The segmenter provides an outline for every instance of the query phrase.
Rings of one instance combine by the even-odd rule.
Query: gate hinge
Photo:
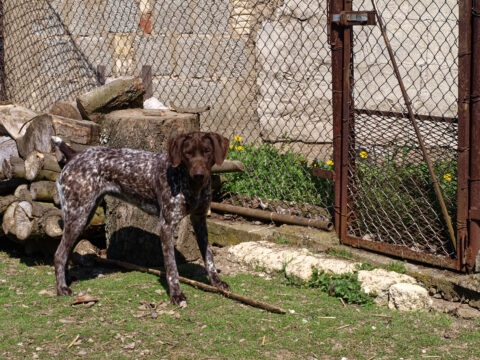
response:
[[[471,220],[480,221],[480,209],[475,207],[471,207],[469,211],[469,219]]]
[[[338,14],[332,14],[331,22],[344,26],[363,25],[376,25],[376,11],[343,11]]]

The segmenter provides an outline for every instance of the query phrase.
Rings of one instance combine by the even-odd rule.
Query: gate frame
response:
[[[333,135],[335,170],[335,229],[342,243],[406,259],[460,271],[473,271],[480,248],[480,142],[473,139],[480,139],[480,0],[459,0],[458,88],[458,180],[457,203],[457,230],[456,234],[457,246],[456,258],[441,257],[419,252],[400,246],[365,240],[347,234],[348,207],[348,171],[350,163],[349,151],[353,137],[350,133],[354,119],[351,104],[353,104],[353,51],[352,26],[343,26],[332,22],[331,14],[338,14],[342,11],[352,11],[352,0],[330,0],[330,40],[332,56],[332,79]]]

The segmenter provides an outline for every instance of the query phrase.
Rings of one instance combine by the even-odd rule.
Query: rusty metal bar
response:
[[[342,163],[342,109],[343,89],[342,85],[343,81],[343,28],[338,24],[330,23],[330,38],[332,62],[332,99],[333,121],[333,155],[335,172],[334,181],[334,210],[335,216],[334,220],[336,233],[341,237],[341,229],[344,225],[341,224],[341,209],[342,179],[342,169],[344,165]],[[343,0],[330,0],[330,13],[339,13],[343,8]]]
[[[4,11],[3,0],[0,0],[0,101],[7,101],[6,82],[6,78],[4,58],[4,24],[3,26]]]
[[[416,134],[418,142],[428,169],[442,213],[452,244],[456,251],[457,245],[455,234],[450,216],[447,209],[436,175],[435,175],[431,161],[427,153],[422,137],[412,110],[411,103],[402,80],[393,52],[392,48],[386,33],[382,18],[377,10],[377,17],[379,26],[389,54],[390,59],[400,87],[404,101],[408,111],[411,122]],[[372,5],[375,11],[376,10],[375,1],[371,0]]]
[[[457,248],[457,258],[459,262],[459,269],[465,270],[464,267],[466,260],[464,253],[466,244],[468,240],[468,229],[467,225],[469,208],[468,191],[470,132],[470,100],[471,54],[471,18],[472,0],[459,0],[459,23],[458,74],[458,151],[457,202],[457,242],[459,246]]]
[[[480,221],[480,209],[478,208],[473,208],[469,210],[469,216],[470,220],[473,220]]]
[[[313,168],[312,170],[313,176],[327,179],[335,181],[335,173],[334,171],[317,168]]]
[[[480,209],[480,114],[480,0],[474,0],[472,5],[472,39],[471,78],[471,104],[470,163],[470,209],[475,211]],[[467,266],[471,271],[475,266],[476,258],[480,248],[480,222],[472,219],[469,223],[469,245],[466,253],[467,259]]]
[[[352,27],[344,27],[344,33],[343,62],[343,78],[342,109],[342,144],[341,177],[342,181],[341,188],[341,229],[340,238],[343,239],[347,237],[348,207],[349,200],[348,193],[348,182],[349,178],[348,173],[354,159],[350,158],[349,149],[354,146],[351,142],[354,138],[354,130],[351,117],[352,99],[352,78],[353,74],[352,63]],[[351,0],[345,0],[344,5],[344,9],[348,11],[352,10],[352,4]]]
[[[395,245],[382,242],[371,241],[349,236],[342,240],[343,243],[354,247],[366,249],[377,252],[419,262],[450,269],[458,270],[457,260],[444,257],[441,257],[411,250],[405,247]]]
[[[377,110],[363,109],[353,109],[354,114],[361,114],[365,115],[385,117],[400,118],[409,118],[409,115],[407,113],[403,113],[390,111]],[[453,123],[457,123],[458,119],[453,117],[433,116],[428,115],[414,114],[414,115],[417,120],[438,122]]]
[[[277,222],[294,225],[299,225],[313,227],[329,231],[333,230],[333,226],[332,222],[327,220],[311,219],[295,216],[275,213],[262,210],[246,208],[227,204],[223,204],[215,202],[211,202],[211,210],[237,214],[242,216]]]

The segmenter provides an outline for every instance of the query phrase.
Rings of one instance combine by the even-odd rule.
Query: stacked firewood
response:
[[[51,254],[57,246],[62,234],[62,216],[59,196],[55,182],[61,172],[62,156],[56,152],[51,140],[51,136],[59,136],[76,150],[82,150],[90,146],[99,145],[101,125],[91,120],[97,120],[103,114],[113,110],[129,107],[141,107],[144,91],[143,84],[137,79],[118,80],[77,97],[76,103],[59,102],[53,105],[47,113],[39,114],[18,104],[6,103],[0,105],[0,213],[2,220],[1,231],[10,239],[22,244],[28,253],[39,251]],[[96,235],[104,230],[105,214],[103,207],[99,207],[86,231]]]

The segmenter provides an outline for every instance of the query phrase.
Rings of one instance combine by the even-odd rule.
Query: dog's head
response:
[[[214,164],[221,165],[225,159],[227,155],[229,147],[229,140],[219,134],[210,132],[194,132],[186,134],[182,134],[168,140],[167,151],[168,157],[173,167],[177,167],[182,163],[187,170],[190,177],[194,182],[202,187],[206,184],[211,174],[211,169]]]

